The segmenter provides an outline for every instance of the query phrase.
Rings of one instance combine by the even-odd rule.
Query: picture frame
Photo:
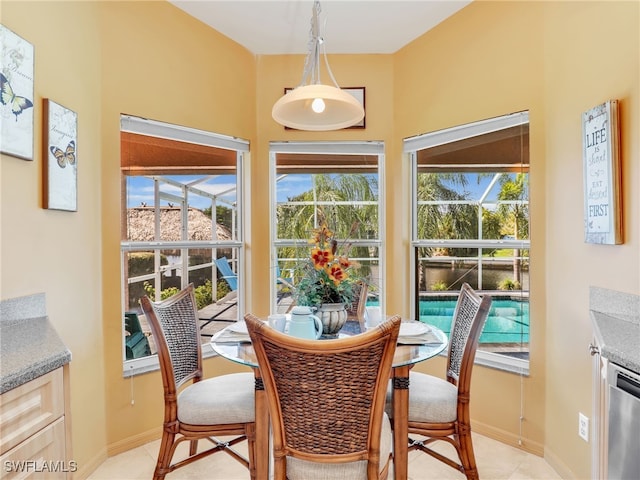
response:
[[[48,209],[68,211],[77,211],[77,159],[77,113],[49,99],[43,99],[43,119],[44,123],[43,140],[43,208]]]
[[[622,213],[621,180],[620,136],[618,100],[609,100],[583,113],[582,118],[584,195],[584,212],[585,242],[596,244],[623,244]]]
[[[0,23],[0,139],[0,153],[26,160],[33,160],[34,156],[34,46],[5,26]]]
[[[362,105],[365,112],[363,119],[359,122],[349,127],[344,128],[347,129],[366,129],[366,104],[365,87],[341,87],[341,90],[345,91],[355,97]],[[284,92],[285,94],[294,89],[290,87],[285,87]],[[284,126],[285,130],[297,130],[290,127]]]

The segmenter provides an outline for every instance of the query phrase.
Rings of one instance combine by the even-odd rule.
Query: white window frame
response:
[[[183,126],[171,124],[129,115],[122,114],[120,131],[137,134],[192,143],[236,151],[236,167],[238,210],[237,239],[232,241],[188,242],[168,242],[168,246],[180,248],[216,248],[229,247],[238,249],[238,271],[243,273],[245,262],[245,248],[244,235],[246,220],[246,199],[244,195],[246,180],[243,167],[247,160],[249,153],[249,141],[240,138],[223,135]],[[159,362],[156,354],[129,360],[124,359],[125,345],[124,333],[121,340],[123,363],[123,374],[125,378],[159,369]],[[155,242],[132,242],[122,241],[120,245],[121,259],[121,289],[125,282],[124,259],[128,251],[144,249],[146,243],[148,247],[156,248],[161,243]],[[238,316],[242,318],[245,301],[244,275],[238,275]],[[204,359],[216,355],[209,343],[204,343],[201,348]],[[122,294],[121,305],[121,317],[118,321],[123,322],[124,312],[128,310],[126,300]]]
[[[277,261],[277,250],[278,242],[276,238],[277,231],[276,222],[276,209],[277,205],[276,190],[277,167],[276,160],[278,153],[325,154],[348,154],[377,155],[378,159],[378,227],[379,235],[377,240],[358,242],[358,246],[375,246],[378,252],[380,292],[379,303],[384,312],[386,286],[385,259],[386,255],[382,245],[386,229],[385,214],[385,165],[384,142],[377,141],[329,142],[270,142],[270,151],[269,155],[270,163],[269,175],[270,195],[270,242],[271,248],[270,265],[275,265]],[[270,295],[270,311],[275,313],[277,306],[277,287],[276,268],[271,268]]]
[[[417,228],[418,222],[416,205],[417,193],[416,189],[417,181],[417,151],[432,147],[529,123],[529,111],[523,111],[441,130],[404,139],[403,144],[403,152],[411,164],[410,172],[411,178],[411,210],[412,214],[411,225],[410,266],[410,286],[411,298],[415,299],[417,294],[416,287],[416,276],[414,266],[416,262],[416,248],[423,246],[428,246],[429,241],[417,240]],[[522,375],[529,376],[529,360],[519,359],[477,349],[475,362],[481,365]],[[500,241],[507,247],[530,249],[530,241],[514,240]],[[467,245],[462,242],[459,246],[470,246],[478,249],[487,242],[479,240]],[[411,301],[411,318],[417,318],[417,314],[414,301]],[[531,316],[530,318],[530,333],[531,331]]]

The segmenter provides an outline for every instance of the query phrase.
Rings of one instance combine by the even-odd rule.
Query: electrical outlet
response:
[[[579,418],[578,433],[581,438],[587,442],[589,441],[589,418],[580,412],[579,414]]]

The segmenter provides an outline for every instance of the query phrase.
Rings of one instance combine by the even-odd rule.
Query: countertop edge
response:
[[[71,361],[72,355],[49,320],[47,316],[32,318],[17,318],[0,322],[0,394],[4,393],[67,364]]]
[[[629,320],[597,311],[591,310],[590,313],[595,336],[600,348],[600,354],[610,361],[635,372],[640,372],[640,324]]]
[[[23,370],[2,376],[0,387],[0,394],[2,394],[61,367],[71,362],[71,353],[67,348],[65,351],[49,357],[41,359],[37,362],[30,365]]]

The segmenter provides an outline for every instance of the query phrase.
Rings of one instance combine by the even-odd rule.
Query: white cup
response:
[[[371,328],[375,327],[380,324],[382,315],[381,312],[381,308],[378,306],[366,306],[365,309],[365,324],[366,328]]]
[[[268,323],[270,327],[280,332],[284,332],[286,324],[286,314],[272,314],[268,316]]]

